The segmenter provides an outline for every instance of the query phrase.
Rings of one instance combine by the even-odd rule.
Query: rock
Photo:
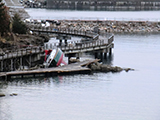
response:
[[[131,33],[142,32],[158,32],[159,27],[160,23],[158,22],[151,22],[143,21],[145,22],[133,21],[117,21],[113,23],[114,22],[109,20],[107,21],[101,21],[105,23],[102,24],[101,22],[93,23],[93,21],[71,21],[65,22],[67,21],[61,21],[62,25],[68,28],[74,29],[78,29],[82,28],[86,31],[91,30],[94,32],[96,32],[91,28],[95,28],[97,25],[99,28],[99,32],[102,33],[105,31],[108,32],[112,33],[112,32],[116,33],[121,32]],[[148,31],[148,29],[145,29],[148,28],[152,30]],[[105,28],[104,26],[105,24]]]
[[[97,66],[95,64],[91,64],[90,67],[92,71],[97,71]]]
[[[111,66],[107,65],[101,65],[101,71],[104,72],[110,72],[110,70]]]
[[[19,94],[15,93],[11,93],[13,94],[10,94],[10,96],[17,96]]]
[[[120,72],[124,70],[127,72],[130,70],[134,70],[135,69],[127,68],[123,69],[123,68],[116,66],[112,66],[104,64],[101,64],[97,62],[96,63],[90,64],[89,68],[93,71],[106,72]]]
[[[116,67],[107,65],[101,65],[101,71],[104,72],[121,72],[123,69],[121,67],[115,66]]]
[[[1,93],[0,92],[0,97],[5,97],[5,94]]]
[[[131,70],[133,71],[135,69],[128,68],[123,69],[127,72]]]
[[[78,59],[77,59],[70,58],[69,62],[70,60],[70,63],[74,63],[79,62],[81,61]]]
[[[111,72],[121,72],[123,69],[121,67],[115,66],[116,67],[111,67]]]
[[[101,64],[98,62],[95,63],[96,67],[96,68],[98,71],[101,70]]]

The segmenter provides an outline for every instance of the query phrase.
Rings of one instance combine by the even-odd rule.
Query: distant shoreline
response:
[[[104,33],[106,32],[111,33],[140,33],[138,32],[147,33],[159,33],[160,31],[160,23],[159,21],[155,22],[147,21],[131,21],[109,20],[60,20],[63,24],[64,22],[64,26],[69,27],[71,26],[77,28],[77,27],[80,28],[80,27],[84,29],[89,30],[93,27],[98,26],[99,30],[99,32]],[[17,13],[22,17],[20,18],[25,19],[30,18],[30,16],[26,10],[25,9],[21,4],[16,1],[18,0],[12,0],[13,5],[9,7],[11,17],[16,13]],[[10,3],[10,0],[5,0],[5,3],[8,4]],[[94,25],[91,25],[91,23],[94,23]],[[76,25],[76,26],[73,25],[77,24]]]
[[[92,31],[94,32],[96,27],[96,32],[101,33],[99,34],[108,33],[160,33],[160,22],[141,21],[125,21],[107,20],[58,20],[61,24],[57,26],[54,25],[55,28],[68,29],[76,30],[87,31]],[[33,21],[37,21],[37,19],[36,19],[30,20]],[[45,21],[47,22],[47,20],[42,20]],[[48,28],[49,30],[49,25]],[[36,26],[36,22],[35,23]],[[47,27],[46,28],[47,30]]]

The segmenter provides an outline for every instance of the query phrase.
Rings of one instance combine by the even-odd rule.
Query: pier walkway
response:
[[[111,50],[114,46],[113,41],[114,41],[114,37],[112,33],[111,35],[110,33],[109,38],[101,39],[100,40],[99,35],[100,34],[89,31],[85,31],[73,29],[65,29],[49,27],[47,28],[41,27],[41,28],[36,27],[32,27],[31,29],[33,32],[37,32],[39,34],[45,33],[50,34],[58,34],[59,36],[59,43],[51,43],[44,45],[45,49],[52,49],[56,46],[57,46],[63,51],[66,56],[70,56],[72,54],[77,54],[90,51],[96,52],[102,52],[107,54],[109,52],[111,55]],[[90,41],[82,41],[84,42],[78,41],[73,41],[70,43],[67,42],[67,38],[64,38],[63,36],[64,34],[67,35],[81,36],[82,37],[90,38]],[[65,45],[61,46],[62,39],[64,39],[65,43]],[[62,38],[61,36],[62,34]]]
[[[84,67],[92,63],[99,61],[98,59],[94,60],[87,60],[82,62],[74,63],[71,64],[58,67],[48,68],[42,68],[34,70],[17,71],[5,72],[1,72],[0,75],[0,79],[7,80],[9,79],[20,78],[37,77],[44,76],[49,77],[47,76],[62,75],[79,74],[87,74],[91,72],[91,69],[86,67]]]
[[[94,53],[95,54],[95,58],[98,58],[99,54],[98,56],[99,53],[101,57],[98,59],[100,59],[104,56],[105,59],[108,53],[110,54],[112,53],[112,49],[114,46],[113,42],[114,38],[114,37],[112,34],[109,38],[103,39],[99,39],[99,34],[91,32],[66,29],[62,29],[46,28],[34,28],[36,27],[30,29],[34,32],[36,32],[39,34],[58,34],[59,39],[59,43],[55,43],[40,47],[29,47],[12,51],[8,51],[4,53],[0,53],[0,71],[13,71],[19,69],[24,69],[24,66],[33,67],[32,63],[34,63],[34,61],[41,60],[41,56],[45,55],[44,54],[44,50],[47,49],[52,49],[56,47],[59,47],[64,53],[67,58],[68,56],[68,63],[70,63],[69,61],[71,57],[76,57],[78,60],[81,56],[81,53],[84,53],[90,51]],[[82,41],[84,42],[77,41],[69,43],[68,43],[66,38],[67,37],[63,38],[63,35],[68,35],[81,36],[86,38],[90,38],[90,41]],[[65,45],[61,45],[62,39],[66,40],[65,41]]]
[[[0,71],[13,71],[19,69],[24,69],[24,66],[32,67],[32,63],[35,61],[37,61],[41,59],[41,55],[45,53],[44,52],[43,47],[39,47],[35,46],[33,47],[29,47],[25,48],[17,49],[8,50],[3,53],[0,53]]]

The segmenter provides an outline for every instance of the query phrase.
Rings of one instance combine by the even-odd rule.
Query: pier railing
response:
[[[34,47],[30,46],[32,47],[22,48],[18,49],[8,50],[3,53],[0,53],[0,62],[2,60],[14,58],[20,57],[28,55],[40,53],[44,52],[43,49],[43,47],[40,47],[36,46],[38,47],[32,46]]]
[[[95,40],[91,40],[93,41],[81,43],[80,41],[73,41],[68,43],[68,45],[60,46],[59,47],[59,43],[53,43],[53,44],[51,43],[45,44],[44,48],[47,49],[52,49],[56,47],[56,46],[60,48],[65,54],[75,53],[84,52],[97,50],[102,49],[104,49],[110,46],[110,44],[111,46],[113,41],[114,37],[113,39],[114,36],[113,35],[109,37],[110,38],[99,40],[101,39]]]
[[[73,29],[59,28],[50,27],[46,28],[45,27],[33,26],[35,27],[31,27],[31,30],[35,32],[51,33],[60,34],[66,34],[80,36],[88,37],[92,39],[91,41],[87,42],[76,41],[68,42],[67,45],[61,46],[59,46],[59,43],[52,43],[46,44],[42,47],[31,47],[31,46],[26,48],[16,49],[8,50],[4,52],[6,53],[0,53],[0,60],[8,59],[11,58],[15,57],[19,57],[36,53],[38,53],[42,52],[42,49],[53,49],[54,47],[58,47],[62,49],[63,52],[67,54],[67,53],[78,52],[84,52],[99,49],[106,46],[111,44],[113,41],[113,35],[110,35],[110,37],[105,39],[99,39],[99,34],[89,31],[85,31]],[[96,48],[97,47],[99,48]]]
[[[114,37],[112,34],[109,38],[103,39],[99,39],[99,35],[90,31],[81,31],[69,29],[56,29],[49,27],[51,28],[39,28],[41,29],[36,28],[32,29],[34,32],[38,32],[49,33],[73,35],[78,36],[82,36],[86,38],[90,38],[90,40],[88,41],[75,41],[69,42],[65,41],[65,45],[63,45],[59,43],[50,43],[40,47],[36,46],[25,46],[25,48],[15,49],[5,51],[4,53],[0,53],[0,71],[12,71],[16,70],[20,68],[21,70],[21,66],[25,66],[26,64],[30,67],[32,66],[32,62],[36,61],[34,60],[39,60],[40,56],[38,55],[42,55],[44,53],[44,49],[52,49],[56,47],[59,47],[69,59],[72,55],[78,54],[84,52],[90,51],[101,52],[101,54],[104,50],[106,54],[107,54],[109,50],[111,54],[111,49],[114,47],[112,42],[113,42]]]
[[[87,37],[94,39],[94,40],[98,39],[99,36],[100,35],[91,31],[80,30],[76,29],[65,28],[57,27],[44,27],[36,25],[35,25],[30,27],[31,31],[41,33],[48,33],[63,34],[74,35],[78,36]]]
[[[31,27],[30,27],[33,32],[44,33],[66,34],[69,35],[81,36],[91,38],[91,40],[89,42],[85,41],[83,42],[79,41],[75,41],[69,42],[66,44],[62,46],[63,45],[59,45],[59,43],[51,43],[45,44],[44,49],[52,49],[56,47],[62,48],[60,49],[66,54],[82,52],[92,51],[101,49],[105,49],[108,46],[112,44],[113,40],[113,35],[111,34],[109,38],[103,39],[99,39],[99,34],[95,33],[92,31],[87,31],[74,29],[64,28],[44,27],[36,25],[35,25]]]

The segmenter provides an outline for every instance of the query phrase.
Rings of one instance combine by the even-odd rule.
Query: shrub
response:
[[[13,18],[12,28],[12,32],[20,34],[26,34],[27,30],[27,28],[26,24],[22,21],[21,20],[20,16],[16,13]]]

